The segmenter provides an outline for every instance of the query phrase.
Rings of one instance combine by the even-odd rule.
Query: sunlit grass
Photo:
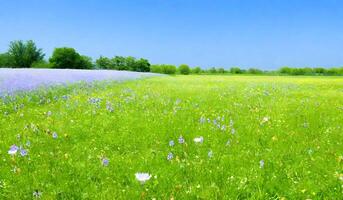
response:
[[[343,127],[343,78],[323,77],[205,76],[177,76],[156,78],[118,83],[101,83],[93,85],[84,84],[46,90],[10,97],[4,97],[0,102],[0,199],[29,199],[35,196],[45,199],[207,199],[340,199],[343,195]],[[21,156],[20,148],[15,155],[7,154],[13,144],[28,152],[27,156]],[[142,180],[136,180],[136,173],[147,173],[151,176],[141,174]]]

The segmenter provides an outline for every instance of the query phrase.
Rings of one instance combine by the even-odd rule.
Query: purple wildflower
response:
[[[13,155],[15,155],[19,149],[16,145],[12,145],[9,150],[8,153],[8,154]]]
[[[109,165],[109,159],[107,158],[102,158],[102,165],[106,167]]]
[[[26,150],[22,148],[20,148],[20,155],[23,157],[27,155],[28,154],[27,150]]]
[[[53,132],[52,135],[53,138],[56,139],[58,138],[58,134],[55,132]]]

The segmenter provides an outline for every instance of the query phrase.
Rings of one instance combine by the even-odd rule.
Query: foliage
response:
[[[242,74],[243,73],[243,69],[242,71],[239,67],[233,67],[231,68],[230,69],[230,73],[235,74]]]
[[[132,71],[145,72],[149,72],[150,70],[150,64],[148,60],[146,59],[141,58],[137,60],[136,58],[129,56],[130,57],[116,56],[112,58],[102,57],[102,56],[96,60],[96,66],[101,69],[108,69],[123,70]]]
[[[82,56],[78,53],[77,53],[75,49],[66,47],[61,47],[63,48],[55,48],[54,52],[49,60],[52,65],[53,68],[57,68],[82,69],[92,69],[93,65],[90,57],[84,56]]]
[[[43,59],[45,55],[42,51],[42,49],[37,48],[34,42],[31,40],[24,42],[20,40],[16,41],[12,41],[9,46],[8,54],[10,58],[10,64],[12,67],[21,68],[25,67],[28,68],[35,62],[40,62],[38,61],[44,60]]]
[[[44,60],[42,60],[40,61],[35,62],[30,66],[33,68],[52,68],[52,63],[51,65],[48,61]]]
[[[190,70],[191,71],[189,66],[185,64],[181,64],[183,65],[180,65],[178,69],[180,73],[181,74],[186,75],[190,74]]]
[[[12,65],[13,61],[13,60],[11,56],[10,57],[8,53],[3,53],[1,54],[0,55],[0,68],[3,67],[9,67],[14,66]]]
[[[194,67],[191,71],[191,73],[196,74],[200,74],[202,70],[201,69],[198,65],[197,67]]]

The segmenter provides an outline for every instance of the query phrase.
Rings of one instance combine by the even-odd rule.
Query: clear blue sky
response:
[[[273,69],[283,65],[294,66],[343,66],[343,0],[337,0],[106,0],[0,0],[0,52],[6,51],[9,42],[13,40],[25,40],[32,39],[50,56],[54,47],[68,46],[76,48],[80,53],[96,58],[101,55],[107,56],[122,55],[148,58],[152,63],[180,64],[185,63],[194,66],[210,67],[214,66],[228,68],[232,66],[251,67],[258,67],[264,69]]]

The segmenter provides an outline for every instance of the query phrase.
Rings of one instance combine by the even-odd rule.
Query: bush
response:
[[[181,74],[186,75],[190,74],[190,69],[188,65],[184,64],[180,65],[178,69],[180,73]]]
[[[44,60],[40,61],[38,61],[33,63],[31,67],[34,68],[52,68],[52,65],[48,62]]]
[[[162,73],[162,69],[161,65],[151,65],[150,68],[150,72],[157,73]]]
[[[61,47],[63,48],[55,48],[55,49],[52,56],[49,60],[52,65],[53,68],[58,68],[83,69],[93,69],[93,65],[90,57],[82,56],[78,53],[77,53],[75,49],[66,47]]]

